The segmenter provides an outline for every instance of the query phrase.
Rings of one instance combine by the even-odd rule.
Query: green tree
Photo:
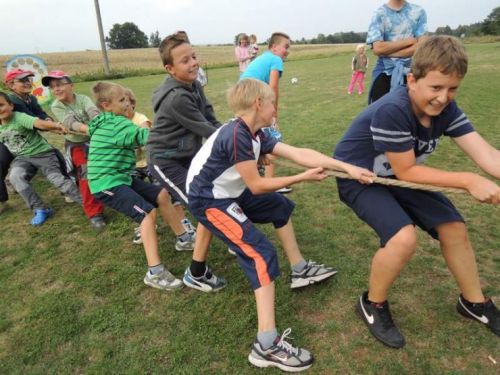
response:
[[[110,49],[115,49],[143,48],[148,47],[148,40],[147,35],[138,28],[138,26],[131,22],[126,22],[123,24],[114,24],[112,28],[109,32],[109,37],[106,37],[106,42]]]
[[[155,32],[150,34],[149,41],[149,46],[152,47],[156,48],[160,46],[161,40],[161,38],[157,29]]]
[[[485,19],[481,28],[483,33],[489,35],[500,35],[500,7],[498,7],[493,9],[489,16]]]

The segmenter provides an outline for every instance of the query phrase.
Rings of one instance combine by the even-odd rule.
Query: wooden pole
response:
[[[101,48],[102,52],[103,58],[104,71],[106,75],[110,75],[110,70],[108,57],[105,42],[104,34],[103,30],[101,17],[99,4],[99,0],[94,0],[95,7],[98,26],[99,31]]]

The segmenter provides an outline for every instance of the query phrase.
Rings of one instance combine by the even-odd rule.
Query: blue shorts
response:
[[[162,189],[161,187],[151,184],[137,178],[133,178],[131,185],[120,185],[113,188],[96,193],[93,194],[94,197],[108,206],[130,217],[136,222],[140,224],[148,213],[149,214],[157,205],[157,198]]]
[[[154,179],[160,183],[162,187],[166,189],[175,200],[182,203],[186,207],[188,199],[186,192],[186,184],[187,174],[192,158],[186,158],[178,160],[172,160],[164,162],[161,166],[156,164],[149,164],[148,169]]]
[[[356,194],[350,194],[353,189],[359,189],[359,183],[352,181],[341,181],[337,179],[340,199],[352,209],[360,219],[364,221],[375,230],[380,239],[381,248],[385,246],[387,242],[405,226],[410,225],[416,225],[436,239],[440,239],[435,228],[442,224],[450,222],[465,222],[462,217],[453,205],[444,195],[440,193],[374,184],[365,187]]]
[[[275,228],[280,228],[287,224],[295,205],[292,201],[278,193],[271,193],[259,195],[254,195],[246,189],[240,197],[233,199],[202,199],[189,196],[189,209],[194,216],[216,236],[226,243],[230,248],[236,252],[238,261],[254,290],[269,284],[279,276],[279,266],[275,248],[262,232],[255,227],[254,223],[273,223]]]

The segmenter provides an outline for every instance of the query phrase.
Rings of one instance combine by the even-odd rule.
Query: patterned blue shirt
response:
[[[377,41],[395,41],[413,37],[417,38],[423,36],[427,31],[427,18],[425,10],[421,7],[417,5],[406,2],[400,10],[396,10],[392,9],[385,4],[380,7],[375,11],[368,29],[366,44],[372,44]]]

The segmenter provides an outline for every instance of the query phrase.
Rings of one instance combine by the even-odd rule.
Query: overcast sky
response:
[[[385,1],[367,0],[227,0],[100,0],[101,13],[105,35],[115,23],[133,22],[148,35],[158,29],[161,38],[180,28],[187,31],[193,44],[231,43],[238,32],[255,33],[260,41],[267,39],[273,31],[284,31],[294,39],[315,37],[318,33],[329,34],[344,31],[366,31],[373,11]],[[83,50],[100,48],[94,4],[94,0],[1,0],[0,13],[0,54],[34,53]],[[483,21],[495,7],[500,6],[500,0],[414,0],[416,4],[423,6],[427,11],[429,31],[434,31],[436,27],[448,25],[453,28],[461,24],[465,25]]]

